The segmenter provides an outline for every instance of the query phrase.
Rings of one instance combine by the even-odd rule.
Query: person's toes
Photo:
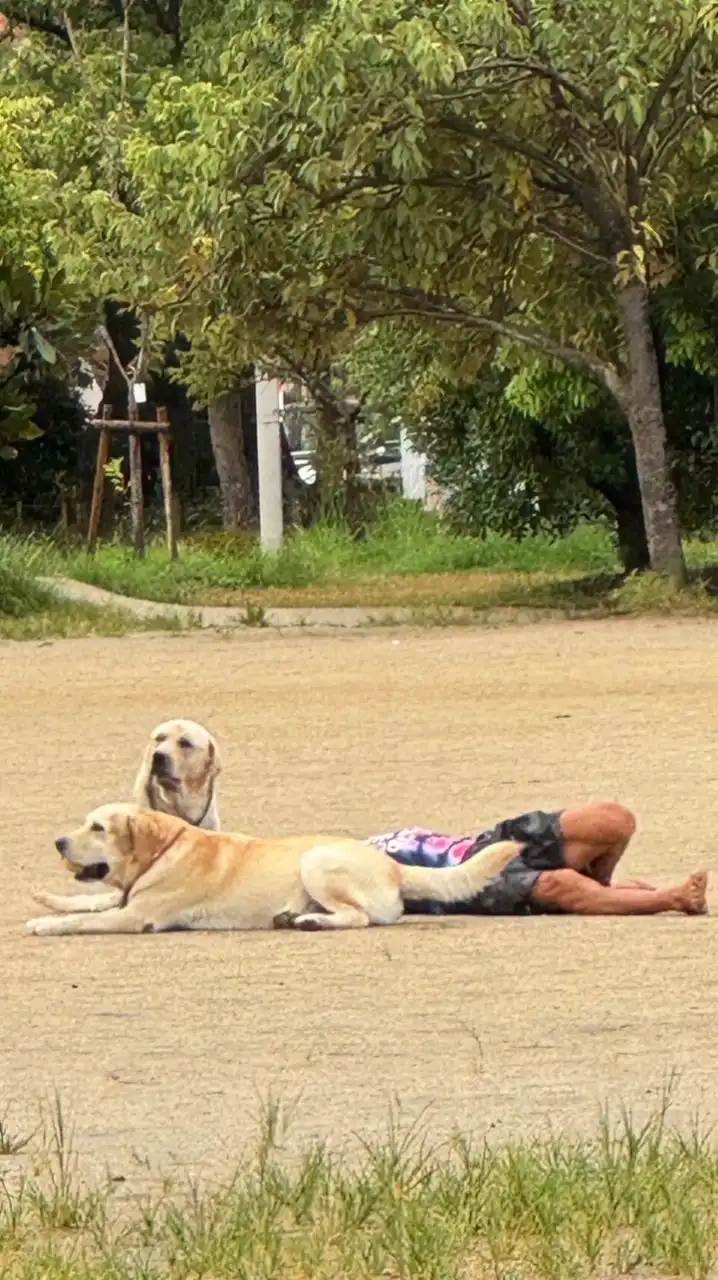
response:
[[[688,911],[692,914],[703,914],[707,912],[706,896],[708,883],[708,871],[699,871],[692,874],[685,883]]]

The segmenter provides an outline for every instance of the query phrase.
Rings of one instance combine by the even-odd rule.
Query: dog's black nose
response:
[[[55,840],[55,846],[59,853],[63,856],[66,854],[68,847],[68,843],[67,839],[60,837]]]
[[[152,762],[152,766],[153,770],[162,770],[166,768],[167,760],[165,753],[162,751],[158,750],[153,753]]]

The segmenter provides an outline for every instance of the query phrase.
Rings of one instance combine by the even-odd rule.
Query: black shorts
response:
[[[473,856],[491,844],[502,841],[513,841],[524,846],[523,851],[509,863],[499,875],[490,880],[478,896],[469,903],[456,905],[453,910],[461,914],[506,915],[547,913],[551,909],[538,906],[532,900],[532,891],[541,872],[566,868],[563,838],[560,827],[561,811],[550,812],[532,811],[515,818],[507,819],[479,836],[469,855]]]

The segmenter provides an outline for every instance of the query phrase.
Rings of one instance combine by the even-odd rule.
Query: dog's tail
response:
[[[494,843],[459,865],[445,868],[430,868],[398,864],[401,875],[400,890],[402,898],[408,900],[427,900],[444,903],[457,903],[471,900],[478,895],[490,879],[499,874],[503,869],[520,851],[522,846],[510,840]]]

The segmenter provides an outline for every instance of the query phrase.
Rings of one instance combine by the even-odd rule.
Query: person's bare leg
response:
[[[603,886],[611,885],[614,873],[635,831],[636,823],[633,814],[623,805],[613,802],[604,802],[564,811],[560,819],[560,827],[564,842],[564,851],[567,867],[581,872]],[[630,882],[620,888],[649,890],[653,887],[643,882]]]
[[[593,915],[643,915],[676,912],[691,915],[704,914],[706,910],[707,871],[694,872],[683,884],[667,888],[634,889],[601,885],[584,874],[570,869],[541,872],[532,891],[531,900],[537,906],[570,914]]]

